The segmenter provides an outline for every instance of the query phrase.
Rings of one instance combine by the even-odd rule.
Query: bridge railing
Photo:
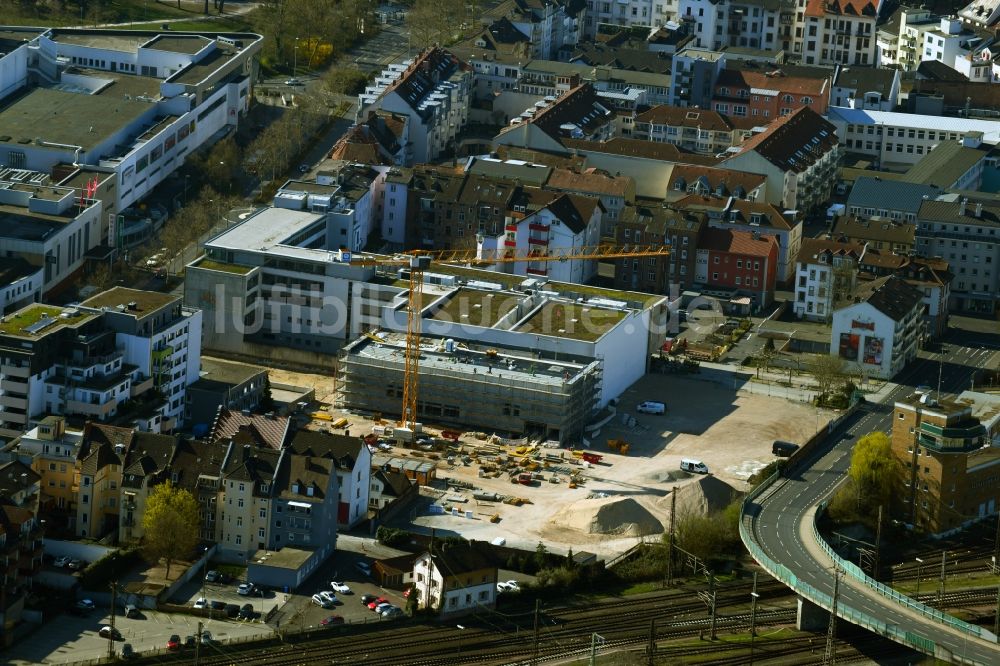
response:
[[[770,558],[753,539],[750,526],[754,518],[747,512],[750,505],[780,477],[780,473],[776,472],[753,489],[743,501],[741,518],[739,528],[741,539],[753,558],[774,577],[814,604],[830,610],[834,605],[831,596],[800,580],[791,570]],[[945,650],[936,645],[934,641],[912,632],[906,631],[894,625],[890,625],[876,618],[838,601],[837,616],[851,623],[865,628],[895,642],[912,648],[928,655],[947,658],[954,663],[961,663],[973,666],[986,666],[951,654],[944,655]],[[825,540],[818,538],[820,544],[826,544]],[[833,554],[836,562],[840,558]]]
[[[904,607],[909,608],[934,621],[953,628],[959,631],[993,642],[997,642],[997,636],[985,628],[965,622],[956,617],[929,606],[909,597],[890,587],[885,585],[870,577],[856,565],[840,557],[819,532],[816,520],[813,521],[813,535],[816,541],[833,561],[843,570],[848,577],[896,603]],[[828,503],[823,502],[819,506],[814,518],[818,519]]]

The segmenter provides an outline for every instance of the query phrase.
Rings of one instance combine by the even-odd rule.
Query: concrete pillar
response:
[[[797,599],[797,613],[796,628],[802,631],[825,631],[829,623],[829,611],[800,596]]]

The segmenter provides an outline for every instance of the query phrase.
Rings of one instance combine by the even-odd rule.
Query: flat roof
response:
[[[202,356],[200,378],[194,384],[200,384],[201,382],[222,384],[232,386],[243,384],[259,374],[266,372],[265,368],[258,366]]]
[[[28,27],[21,29],[11,27],[4,30],[0,30],[0,54],[5,54],[11,52],[25,43],[37,37],[45,32],[46,28],[32,28]]]
[[[105,31],[69,30],[53,29],[51,39],[56,42],[100,49],[131,53],[135,53],[141,45],[149,40],[151,35],[147,32],[139,31],[132,33],[125,31],[119,31],[112,33]]]
[[[29,264],[26,260],[18,257],[0,257],[0,285],[8,286],[16,281],[42,271],[42,267]]]
[[[314,181],[310,181],[294,179],[289,179],[278,189],[278,193],[285,192],[304,192],[312,194],[333,194],[341,187],[336,184],[321,184]]]
[[[114,308],[119,305],[126,305],[132,302],[136,303],[136,309],[125,312],[138,316],[156,310],[175,302],[180,303],[180,297],[173,294],[119,287],[115,287],[91,297],[80,303],[81,306],[99,309],[103,307]]]
[[[0,334],[8,335],[32,339],[38,339],[68,325],[78,325],[97,316],[97,313],[36,303],[27,306],[0,319]],[[48,320],[48,325],[44,324]]]
[[[19,142],[33,142],[39,138],[47,142],[83,147],[86,152],[110,138],[122,128],[149,111],[152,107],[150,102],[111,98],[103,96],[73,93],[43,88],[36,88],[0,109],[0,136],[11,137],[0,142],[16,147]]]
[[[205,246],[241,250],[267,252],[284,243],[294,234],[311,225],[319,223],[325,219],[324,215],[309,212],[270,207],[266,207],[247,218],[242,222],[224,231],[214,238],[206,242]]]
[[[518,333],[543,335],[570,338],[583,341],[595,341],[624,319],[627,313],[619,310],[606,309],[588,305],[555,301],[548,301],[529,318],[514,329]]]
[[[0,205],[0,237],[36,242],[44,240],[54,232],[60,230],[74,218],[69,217],[50,215],[34,212],[30,212],[24,207],[5,205]]]
[[[251,559],[249,563],[250,566],[265,566],[277,568],[296,570],[300,568],[314,553],[314,551],[302,550],[289,547],[285,547],[278,551],[258,550]]]
[[[493,345],[479,349],[473,349],[463,341],[457,341],[455,353],[444,352],[444,338],[421,336],[420,372],[432,374],[457,374],[471,379],[474,375],[477,380],[528,385],[563,386],[567,373],[572,380],[589,366],[574,362],[532,357],[529,351],[513,350]],[[381,331],[377,336],[383,339],[380,344],[368,337],[361,338],[346,348],[349,357],[359,357],[373,360],[378,363],[397,365],[402,370],[405,359],[405,334]]]
[[[831,121],[839,119],[849,124],[878,125],[963,133],[972,132],[984,132],[983,142],[995,144],[1000,140],[1000,121],[971,118],[960,118],[892,112],[875,111],[831,106],[828,112]]]
[[[195,54],[213,41],[204,36],[191,34],[185,35],[164,35],[160,34],[144,44],[142,48],[171,52],[189,54]]]
[[[168,79],[170,82],[191,85],[197,84],[206,78],[213,72],[222,67],[224,61],[229,60],[232,54],[220,48],[219,47],[207,54],[198,61],[186,67]]]
[[[462,287],[455,291],[451,296],[434,315],[434,320],[452,322],[464,325],[491,327],[500,319],[516,307],[525,296],[521,294],[488,291],[466,287]]]

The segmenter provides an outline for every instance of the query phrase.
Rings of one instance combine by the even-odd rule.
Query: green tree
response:
[[[849,475],[855,485],[859,503],[872,508],[887,504],[902,475],[902,465],[893,452],[889,436],[885,432],[874,431],[858,439],[853,451],[849,471]]]
[[[418,593],[416,587],[411,585],[408,589],[408,593],[406,597],[405,609],[404,609],[409,617],[415,616],[418,611],[419,607]]]
[[[351,67],[347,67],[331,66],[327,72],[323,80],[325,88],[330,92],[335,94],[354,95],[361,93],[370,79],[370,74]]]
[[[175,486],[168,481],[155,487],[148,497],[142,519],[143,533],[143,547],[148,556],[155,561],[166,559],[166,575],[169,580],[170,567],[173,560],[190,556],[198,542],[200,526],[199,507],[197,500],[189,491]]]
[[[544,544],[540,540],[535,550],[534,561],[536,569],[539,570],[545,568],[548,560],[548,552]]]
[[[675,524],[676,536],[676,546],[694,555],[704,562],[719,561],[735,556],[741,551],[742,545],[739,535],[739,522],[741,510],[741,500],[735,500],[721,511],[705,515],[690,513],[679,517]]]

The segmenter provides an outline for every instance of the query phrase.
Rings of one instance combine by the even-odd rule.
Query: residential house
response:
[[[672,250],[668,256],[642,259],[618,259],[615,274],[615,288],[655,294],[672,294],[674,289],[679,293],[692,287],[695,281],[696,253],[700,235],[706,224],[704,215],[670,207],[650,200],[638,200],[635,206],[627,207],[616,230],[616,241],[621,244],[668,244]]]
[[[745,47],[753,49],[776,50],[780,48],[778,42],[781,8],[779,4],[757,0],[678,0],[677,19],[687,25],[698,47],[720,50],[726,47]]]
[[[406,115],[378,110],[372,110],[364,121],[354,125],[335,143],[329,155],[331,159],[349,163],[372,165],[401,166],[407,163],[408,158],[407,149],[409,142],[409,117]]]
[[[830,93],[830,106],[856,108],[888,112],[893,111],[898,102],[901,78],[899,69],[894,68],[862,67],[848,65],[842,66],[838,64]]]
[[[308,430],[299,430],[292,438],[288,448],[293,454],[310,459],[323,459],[333,461],[337,484],[336,523],[344,529],[350,529],[367,518],[371,471],[371,453],[362,438]]]
[[[886,275],[896,275],[923,293],[923,308],[924,330],[929,338],[939,338],[945,334],[947,330],[951,283],[955,276],[949,269],[948,262],[938,257],[928,258],[916,256],[904,256],[872,250],[865,253],[858,265],[860,272],[859,279],[869,279]]]
[[[748,62],[723,69],[718,73],[711,96],[710,107],[720,113],[728,114],[737,118],[746,118],[760,125],[765,125],[773,119],[788,115],[801,108],[808,107],[820,115],[825,115],[830,102],[830,90],[831,76],[829,71],[812,72],[813,68],[762,65]]]
[[[325,560],[333,551],[336,545],[339,507],[342,503],[338,469],[342,462],[331,455],[293,455],[294,444],[285,452],[277,473],[270,506],[271,522],[269,528],[258,527],[258,540],[267,532],[267,548],[278,549],[289,547],[302,548],[318,551],[318,561]]]
[[[270,545],[269,524],[272,519],[276,524],[283,519],[271,511],[275,485],[279,477],[279,467],[284,461],[287,465],[286,453],[267,448],[231,441],[222,466],[217,504],[217,558],[235,562],[246,562],[253,554],[262,549],[281,547]]]
[[[236,439],[240,444],[250,443],[256,446],[264,446],[279,450],[287,444],[291,437],[291,419],[286,416],[277,416],[273,413],[257,414],[244,410],[239,411],[221,407],[218,411],[207,438],[214,442]]]
[[[493,555],[480,544],[473,542],[444,546],[434,553],[426,552],[416,559],[413,570],[414,592],[421,608],[434,610],[443,617],[454,617],[495,606],[498,569]]]
[[[667,203],[683,199],[690,194],[696,194],[701,196],[732,197],[749,201],[766,201],[766,176],[717,167],[680,164],[674,164],[669,175],[670,186],[664,198]]]
[[[43,526],[33,509],[3,502],[0,506],[0,556],[3,560],[3,575],[0,579],[0,646],[9,647],[15,638],[13,628],[21,621],[26,599],[33,585],[34,577],[42,570],[43,552]],[[7,485],[0,474],[0,488],[5,490]]]
[[[672,8],[678,0],[667,0],[655,3],[651,0],[627,0],[614,2],[597,0],[587,0],[584,16],[583,36],[595,42],[598,35],[614,26],[629,27],[661,26],[673,16]]]
[[[125,544],[134,544],[140,541],[145,532],[142,521],[146,507],[146,502],[156,486],[171,480],[170,468],[177,446],[177,438],[167,435],[136,432],[133,437],[122,464],[121,498],[108,497],[110,511],[118,510],[120,518],[118,532],[118,542]],[[116,502],[120,502],[120,509],[116,509]]]
[[[833,316],[831,334],[831,353],[846,362],[848,372],[857,372],[865,376],[891,379],[916,357],[918,345],[923,336],[922,305],[922,293],[894,274],[858,284],[853,301],[836,309]]]
[[[27,465],[40,477],[41,496],[39,502],[39,517],[46,520],[50,531],[66,528],[73,521],[68,517],[75,516],[78,483],[76,461],[83,433],[75,430],[66,430],[65,416],[49,416],[41,420],[37,426],[11,442],[6,448],[16,459]]]
[[[951,285],[951,300],[949,304],[951,310],[987,314],[995,314],[997,307],[996,294],[1000,292],[1000,205],[986,194],[977,200],[977,192],[967,195],[950,195],[947,200],[924,200],[917,215],[915,252],[922,257],[939,257],[946,261],[955,278]]]
[[[865,246],[859,243],[843,242],[818,238],[807,238],[802,241],[796,264],[795,285],[795,296],[793,304],[793,312],[797,318],[827,323],[831,321],[835,308],[850,298],[856,288],[859,263],[865,255]]]
[[[372,471],[369,493],[369,510],[376,513],[376,518],[381,517],[383,512],[391,509],[395,506],[406,502],[412,497],[418,494],[418,486],[409,479],[403,473],[374,467]]]
[[[599,199],[603,210],[601,217],[601,236],[613,236],[615,228],[623,210],[628,205],[634,204],[636,196],[634,179],[624,175],[613,175],[594,169],[588,169],[581,172],[562,168],[553,168],[544,182],[544,188],[549,191],[570,193]]]
[[[510,42],[515,40],[503,34],[512,28],[524,36],[530,46],[530,57],[556,60],[573,48],[582,37],[584,28],[583,21],[586,5],[583,0],[560,0],[553,2],[538,0],[514,0],[509,6],[506,15],[489,26],[489,31],[494,39]]]
[[[469,108],[471,103],[472,75],[471,68],[446,50],[435,46],[425,50],[414,59],[403,64],[391,65],[385,70],[359,95],[357,118],[367,118],[369,110],[375,109],[408,117],[409,135],[412,148],[405,165],[432,161],[448,150],[453,149],[458,134],[468,121]]]
[[[665,103],[681,107],[715,108],[711,102],[717,80],[726,66],[726,54],[719,51],[689,45],[673,55],[669,92]]]
[[[43,497],[41,482],[41,476],[25,463],[19,460],[12,460],[0,465],[0,504],[8,504],[29,510],[36,517]]]
[[[490,258],[503,255],[507,250],[523,257],[536,252],[557,253],[578,251],[600,243],[603,207],[599,199],[571,194],[557,194],[539,191],[531,199],[546,201],[533,210],[515,203],[511,217],[504,225],[503,233],[493,236],[481,231],[477,236],[477,257],[488,263]],[[530,261],[497,264],[496,271],[518,275],[539,276],[562,282],[587,283],[597,272],[597,261],[547,262],[534,262]]]
[[[78,537],[100,538],[111,532],[117,533],[120,527],[119,516],[122,475],[125,456],[129,451],[136,432],[134,428],[125,428],[90,422],[86,424],[78,456],[79,476],[78,498],[76,502],[75,531]]]
[[[915,223],[922,202],[926,199],[935,199],[942,191],[939,187],[915,183],[864,176],[856,179],[847,200],[846,211],[849,215],[863,219],[881,218],[897,222]]]
[[[866,245],[871,249],[903,255],[910,253],[914,250],[915,224],[895,221],[875,216],[868,219],[845,215],[838,218],[833,227],[832,238],[842,242],[852,242]]]
[[[746,138],[752,135],[755,125],[753,121],[723,115],[719,112],[664,105],[658,105],[636,115],[631,137],[648,141],[671,143],[691,152],[714,154],[722,153],[743,143]]]
[[[702,232],[697,250],[695,281],[705,287],[704,293],[727,298],[749,297],[751,307],[756,311],[772,303],[776,281],[778,244],[775,238],[758,233],[740,230],[709,227]]]
[[[740,147],[739,152],[723,160],[722,164],[727,168],[766,175],[768,180],[769,200],[781,191],[781,204],[785,209],[796,210],[802,213],[815,209],[829,200],[839,153],[838,140],[834,126],[806,106],[774,121],[763,131],[749,138]]]
[[[218,529],[218,504],[220,497],[222,468],[231,443],[224,441],[197,440],[178,438],[169,471],[171,482],[177,487],[188,491],[194,496],[199,506],[199,516],[201,520],[200,537],[203,541],[216,542],[221,538]]]
[[[804,11],[796,16],[796,33],[802,36],[793,41],[793,52],[801,57],[803,64],[836,64],[870,66],[876,65],[876,24],[883,4],[883,0],[808,0]]]
[[[551,101],[542,100],[511,121],[493,140],[498,145],[513,146],[551,151],[565,151],[562,139],[577,139],[601,141],[611,138],[614,129],[612,110],[601,101],[595,88],[588,82],[573,88]]]

